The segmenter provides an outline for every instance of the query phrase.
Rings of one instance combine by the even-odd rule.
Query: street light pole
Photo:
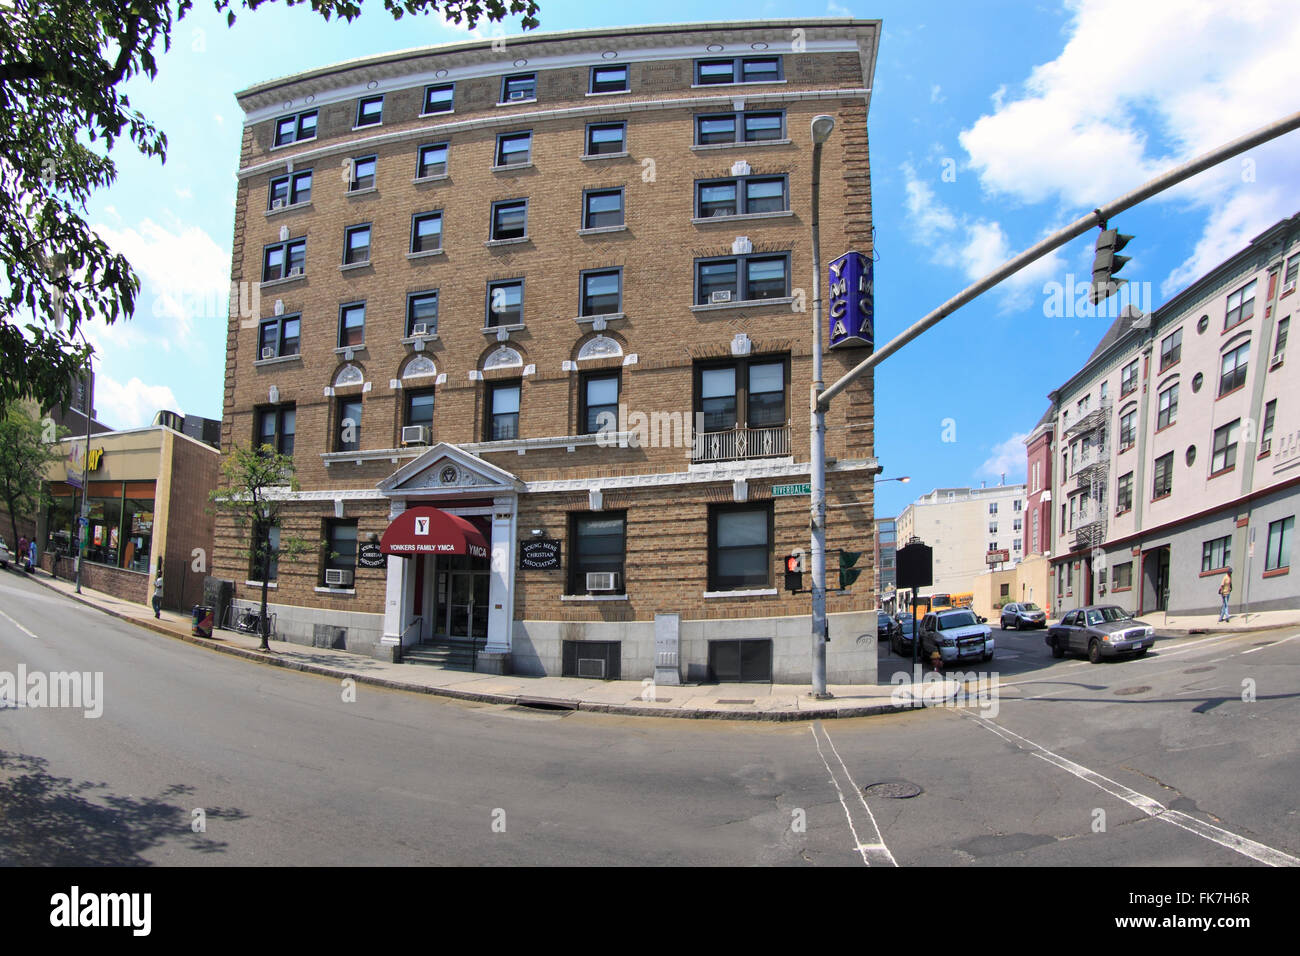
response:
[[[825,411],[820,401],[823,384],[822,315],[819,227],[820,172],[823,145],[834,129],[833,116],[822,114],[813,118],[811,125],[813,149],[812,200],[813,333],[813,380],[810,391],[810,441],[811,473],[810,488],[812,580],[811,638],[812,642],[811,696],[817,699],[830,699],[826,682],[826,643],[827,639],[825,533],[826,508],[825,495]]]
[[[82,594],[82,568],[85,552],[85,537],[88,531],[88,466],[91,436],[91,381],[93,373],[92,354],[87,354],[87,372],[83,390],[83,411],[86,421],[86,442],[83,454],[83,474],[82,478],[81,513],[76,530],[78,546],[78,555],[76,565],[76,593]]]

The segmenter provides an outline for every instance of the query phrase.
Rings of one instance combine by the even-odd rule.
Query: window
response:
[[[1285,348],[1289,330],[1289,317],[1285,317],[1278,322],[1272,361],[1273,366],[1280,364],[1284,357]]]
[[[1135,445],[1135,430],[1136,408],[1121,415],[1120,419],[1119,440],[1119,450],[1123,451]]]
[[[1226,310],[1224,330],[1252,318],[1254,309],[1254,295],[1256,280],[1252,280],[1244,286],[1227,297]]]
[[[1121,514],[1132,509],[1133,476],[1133,472],[1129,472],[1118,478],[1116,497],[1116,514]]]
[[[696,145],[705,145],[744,142],[756,142],[784,139],[785,115],[783,111],[768,111],[701,115],[696,116]]]
[[[258,354],[260,358],[278,358],[298,355],[300,350],[300,316],[296,314],[270,318],[262,321],[259,327]]]
[[[371,230],[370,223],[358,226],[350,227],[345,230],[345,246],[343,260],[344,264],[359,264],[368,263],[370,258],[370,238]]]
[[[381,124],[384,97],[381,95],[359,99],[355,127],[362,127]]]
[[[503,79],[501,103],[524,102],[536,99],[536,73],[510,75]]]
[[[432,435],[435,393],[433,389],[405,390],[403,425],[408,426],[424,426],[429,428]]]
[[[575,514],[570,516],[570,533],[571,551],[567,592],[571,594],[607,593],[626,594],[624,578],[626,515],[622,511],[597,514]],[[612,591],[588,592],[587,575],[591,573],[611,573],[618,574],[617,587]]]
[[[1153,478],[1153,489],[1152,496],[1153,500],[1167,496],[1172,492],[1173,453],[1170,452],[1156,459],[1154,463]]]
[[[521,384],[516,382],[493,383],[488,386],[486,408],[488,409],[485,440],[489,441],[508,440],[519,437],[518,427],[521,391]]]
[[[424,99],[423,114],[428,114],[454,111],[454,84],[444,84],[426,87]]]
[[[501,167],[525,165],[531,162],[531,131],[500,134],[497,141],[496,160],[496,166]]]
[[[581,295],[580,316],[591,316],[617,314],[622,312],[621,295],[621,269],[588,271],[581,274]]]
[[[696,182],[696,218],[702,218],[755,214],[784,211],[789,209],[786,177],[748,177],[725,180]]]
[[[1107,398],[1108,382],[1104,381],[1100,383],[1099,390],[1099,401],[1104,404]]]
[[[260,519],[253,522],[249,575],[251,580],[273,582],[278,579],[278,554],[280,547],[280,527]],[[262,552],[264,543],[267,550]]]
[[[357,552],[357,521],[326,520],[326,552],[323,570],[336,570],[355,571]],[[327,580],[322,573],[322,585]]]
[[[1244,386],[1247,374],[1250,343],[1248,341],[1224,354],[1221,361],[1221,373],[1218,392],[1220,397],[1238,388]]]
[[[527,199],[497,202],[493,203],[490,237],[491,241],[499,241],[526,238],[527,220]]]
[[[618,408],[620,385],[620,374],[616,372],[587,373],[580,380],[579,434],[595,434],[599,432],[616,430],[618,423]]]
[[[411,246],[410,253],[415,254],[440,250],[442,246],[442,211],[414,215],[412,221]]]
[[[340,309],[338,344],[339,348],[355,348],[364,346],[365,316],[365,306],[364,302],[342,305]]]
[[[1131,588],[1132,584],[1132,561],[1112,566],[1112,590],[1126,590]]]
[[[311,197],[312,170],[305,170],[270,180],[268,209],[276,209],[286,206],[309,202]]]
[[[303,274],[305,270],[305,239],[297,239],[265,247],[264,254],[262,282],[268,282]]]
[[[1203,544],[1201,567],[1201,572],[1204,573],[1228,568],[1230,564],[1231,546],[1231,536],[1224,536],[1204,543]]]
[[[293,456],[296,422],[296,410],[293,405],[258,408],[255,413],[256,427],[255,442],[259,450],[264,446],[269,446],[275,453]]]
[[[427,291],[412,293],[407,296],[406,323],[406,334],[408,338],[420,334],[436,334],[438,323],[438,290]],[[416,327],[421,325],[425,327],[423,333],[417,333]]]
[[[1024,503],[1021,499],[1015,499],[1013,503],[1013,510],[1015,513],[1019,513],[1022,511]]]
[[[988,506],[988,513],[991,515],[996,515],[998,512],[998,502],[990,502]]]
[[[769,504],[758,506],[735,506],[713,505],[709,507],[708,586],[711,591],[769,587],[772,582],[772,537],[773,507]]]
[[[1121,377],[1121,397],[1125,396],[1136,390],[1138,377],[1138,361],[1135,360],[1123,369]]]
[[[759,300],[789,296],[788,267],[788,255],[756,255],[697,261],[696,276],[697,304]]]
[[[696,71],[695,84],[700,85],[713,85],[738,83],[776,82],[782,80],[782,65],[780,56],[764,56],[760,57],[740,57],[696,60]]]
[[[418,150],[417,169],[417,178],[421,179],[436,176],[447,175],[448,143],[422,145]]]
[[[1274,428],[1277,401],[1273,400],[1266,403],[1263,424],[1260,434],[1259,453],[1261,457],[1268,454],[1271,449],[1271,439]]]
[[[611,154],[620,154],[626,152],[626,123],[622,122],[610,123],[589,124],[587,128],[586,143],[586,155],[591,156]]]
[[[624,66],[596,66],[591,68],[590,81],[590,92],[594,94],[599,93],[624,92],[628,90],[628,68]]]
[[[787,421],[786,400],[786,362],[784,358],[773,359],[769,357],[720,365],[696,367],[696,415],[702,417],[702,430],[706,432],[723,431],[738,427],[766,428],[784,425]]]
[[[1213,456],[1211,462],[1211,475],[1234,469],[1236,464],[1237,438],[1240,422],[1240,418],[1215,430],[1213,441]]]
[[[989,522],[989,533],[992,534],[997,533],[998,527],[998,522]]]
[[[584,193],[583,228],[587,229],[620,226],[624,225],[624,200],[623,189],[588,191]]]
[[[1013,530],[1019,532],[1023,530],[1023,523],[1021,518],[1015,518],[1013,521]]]
[[[1285,293],[1294,290],[1297,281],[1297,277],[1300,276],[1300,255],[1290,257],[1287,263],[1282,292]]]
[[[1036,554],[1040,548],[1040,518],[1039,514],[1036,510],[1032,516],[1032,549]]]
[[[361,447],[362,402],[360,398],[340,398],[337,403],[338,424],[334,451],[359,451]]]
[[[1294,515],[1269,524],[1268,532],[1265,571],[1281,571],[1289,568],[1290,547],[1294,523]]]
[[[351,163],[351,175],[349,180],[348,191],[353,192],[370,189],[375,187],[377,158],[376,156],[354,158]]]
[[[318,115],[316,109],[295,115],[283,117],[276,121],[274,145],[279,146],[315,138],[317,131],[317,121]]]
[[[1178,401],[1178,384],[1176,383],[1160,393],[1158,403],[1157,430],[1167,427],[1176,420]]]
[[[524,284],[522,279],[494,281],[488,284],[486,328],[519,325],[523,324],[523,298]]]
[[[1181,357],[1181,328],[1162,340],[1160,356],[1160,371],[1162,372],[1179,362]]]

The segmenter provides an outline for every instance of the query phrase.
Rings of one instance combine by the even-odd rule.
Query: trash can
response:
[[[212,637],[214,609],[208,606],[197,605],[192,608],[192,635],[208,638]]]

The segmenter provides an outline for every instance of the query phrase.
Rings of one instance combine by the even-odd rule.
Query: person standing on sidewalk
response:
[[[1222,603],[1219,622],[1229,622],[1229,601],[1232,590],[1231,568],[1228,568],[1223,576],[1220,587],[1218,592],[1222,599]]]
[[[160,569],[154,581],[154,588],[152,600],[152,606],[155,612],[155,618],[160,620],[160,612],[162,604],[163,594],[163,575]]]

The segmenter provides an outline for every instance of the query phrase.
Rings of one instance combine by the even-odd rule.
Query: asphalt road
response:
[[[145,631],[63,598],[13,573],[0,573],[0,673],[76,671],[103,673],[103,716],[87,719],[81,710],[6,706],[0,710],[0,864],[301,864],[1002,865],[1296,865],[1300,849],[1294,796],[1300,777],[1295,728],[1300,717],[1300,630],[1162,641],[1142,660],[1102,663],[1051,659],[1039,632],[998,634],[997,694],[966,707],[820,723],[714,722],[536,711],[356,687],[354,701],[340,682],[233,659]]]

